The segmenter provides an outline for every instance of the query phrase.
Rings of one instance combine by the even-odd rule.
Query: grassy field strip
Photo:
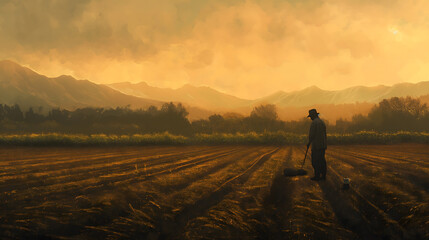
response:
[[[269,160],[272,155],[280,149],[276,147],[274,150],[270,150],[263,154],[259,156],[251,162],[249,166],[238,173],[228,178],[224,181],[208,194],[203,194],[197,201],[192,204],[185,205],[174,217],[174,221],[173,221],[175,232],[171,232],[171,229],[162,229],[161,236],[168,238],[174,237],[177,231],[182,232],[189,221],[201,215],[213,206],[220,202],[227,194],[234,190],[233,184],[243,184],[258,167],[268,160]]]
[[[267,220],[264,211],[264,202],[266,197],[270,194],[270,190],[273,179],[280,173],[283,168],[284,163],[290,157],[291,151],[291,147],[282,147],[279,151],[273,154],[270,159],[261,165],[256,171],[252,173],[248,180],[241,185],[234,186],[234,190],[229,193],[217,204],[209,208],[204,214],[189,221],[184,230],[183,235],[179,235],[181,239],[201,239],[208,235],[217,239],[250,239],[263,238],[257,230],[258,229],[266,228]]]
[[[334,147],[333,149],[338,151],[351,153],[350,152],[357,154],[355,153],[357,153],[363,156],[376,157],[385,162],[390,162],[394,164],[404,164],[404,166],[408,166],[408,164],[411,164],[419,166],[429,167],[429,159],[427,155],[426,158],[420,157],[420,160],[415,160],[418,158],[414,158],[410,159],[411,157],[406,158],[402,157],[400,153],[391,152],[391,151],[386,152],[380,151],[375,151],[369,150],[365,148],[350,148],[346,147],[342,148]]]
[[[35,180],[30,187],[28,181],[27,181],[25,185],[20,185],[24,188],[13,195],[17,198],[20,194],[25,196],[29,192],[39,192],[37,193],[49,192],[50,195],[59,193],[58,190],[63,191],[73,191],[77,188],[81,188],[85,189],[87,185],[100,185],[111,184],[129,178],[130,175],[136,175],[136,171],[135,167],[136,161],[140,161],[140,158],[136,158],[131,161],[127,160],[120,163],[113,162],[111,165],[104,167],[100,167],[91,171],[82,171],[78,174],[74,173],[50,177],[46,179],[51,181],[46,184],[46,180]],[[216,157],[222,154],[228,154],[235,150],[228,151],[225,153],[214,150],[216,151],[205,155],[197,155],[192,157],[188,157],[189,161],[209,156]],[[94,165],[87,165],[86,167],[82,167],[81,169],[92,169]],[[186,155],[177,154],[174,156],[186,157]],[[60,175],[62,172],[58,172]],[[17,189],[18,187],[13,188]]]
[[[383,172],[388,173],[395,174],[395,177],[401,177],[405,178],[409,180],[413,183],[415,187],[417,186],[421,187],[424,191],[429,192],[429,180],[427,177],[428,173],[428,169],[424,168],[418,168],[417,166],[413,168],[401,166],[394,166],[391,164],[379,160],[375,157],[367,156],[363,156],[358,153],[350,153],[342,151],[341,154],[343,159],[349,158],[356,159],[359,161],[365,162],[375,167],[383,170]],[[339,157],[339,153],[335,153],[329,152],[328,154]]]
[[[341,172],[352,179],[354,190],[359,193],[360,197],[366,196],[366,199],[376,206],[392,219],[398,222],[400,225],[405,227],[405,220],[417,212],[422,212],[427,214],[428,206],[422,205],[420,204],[428,198],[427,193],[421,191],[417,191],[412,187],[415,186],[403,178],[393,177],[380,173],[374,173],[372,167],[369,167],[357,161],[352,163],[358,171],[343,168],[339,161],[330,161],[334,172],[335,173]],[[407,229],[409,233],[418,232],[422,232],[422,229]],[[421,226],[421,224],[415,224],[411,227]]]
[[[149,192],[153,194],[152,198],[156,203],[151,201],[144,203],[139,202],[134,205],[130,216],[118,218],[109,227],[99,230],[114,235],[114,232],[124,234],[133,234],[130,232],[125,232],[121,233],[126,227],[137,230],[133,233],[140,234],[136,236],[141,237],[142,230],[151,231],[162,228],[162,222],[171,215],[178,212],[181,205],[185,203],[179,199],[184,192],[191,197],[182,197],[189,201],[199,197],[198,193],[192,194],[190,188],[205,180],[215,180],[212,175],[222,176],[222,172],[226,171],[230,172],[229,168],[235,167],[237,160],[244,159],[250,157],[254,157],[264,152],[265,147],[256,147],[254,148],[242,148],[240,152],[232,154],[189,168],[178,173],[174,173],[166,175],[162,178],[158,177],[147,183],[138,183],[138,185],[130,185],[139,191]],[[206,183],[204,187],[210,185],[214,188],[213,184]]]
[[[0,182],[4,182],[0,186],[5,185],[9,188],[13,185],[19,184],[19,179],[25,179],[27,187],[31,185],[32,181],[38,183],[42,182],[47,183],[45,181],[55,179],[56,183],[63,179],[71,176],[75,177],[80,176],[86,176],[89,172],[83,170],[92,170],[91,174],[100,173],[106,174],[107,173],[114,173],[115,168],[121,167],[125,164],[135,164],[139,161],[140,164],[145,164],[148,162],[155,162],[160,159],[169,159],[167,160],[175,159],[179,156],[185,158],[189,156],[197,156],[202,153],[217,151],[212,149],[198,149],[200,150],[189,152],[177,152],[157,155],[153,155],[156,153],[150,153],[146,156],[147,153],[128,155],[117,157],[117,156],[102,158],[96,160],[92,159],[87,159],[79,160],[77,165],[75,161],[70,167],[69,164],[58,166],[53,166],[41,169],[32,169],[28,171],[20,172],[10,172],[11,177],[7,178],[5,175],[0,180]],[[135,166],[129,167],[134,168]]]

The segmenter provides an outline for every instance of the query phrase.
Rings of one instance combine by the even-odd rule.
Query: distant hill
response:
[[[315,86],[304,89],[300,91],[296,91],[288,93],[281,91],[266,97],[255,100],[253,104],[268,103],[275,104],[280,107],[299,107],[310,106],[318,104],[349,104],[358,102],[377,103],[384,99],[394,97],[406,97],[404,96],[418,97],[429,94],[429,82],[421,82],[416,84],[408,83],[402,83],[391,86],[392,87],[386,86],[366,87],[362,86],[352,87],[343,90],[331,91],[323,90]]]
[[[310,87],[299,91],[288,92],[280,91],[268,96],[252,100],[242,99],[220,92],[208,87],[195,87],[190,85],[186,85],[179,89],[161,88],[153,87],[144,82],[135,84],[127,82],[111,84],[107,85],[126,94],[162,101],[174,101],[187,103],[191,105],[213,110],[224,110],[247,109],[260,104],[274,104],[281,108],[290,107],[306,107],[318,105],[326,105],[331,104],[335,105],[361,103],[377,103],[386,98],[411,96],[412,97],[418,97],[429,94],[429,82],[422,82],[414,84],[410,83],[403,83],[390,86],[383,86],[369,87],[359,86],[347,88],[343,90],[331,91],[323,90],[315,86]]]
[[[405,83],[388,86],[367,87],[359,86],[337,91],[327,91],[313,86],[300,91],[288,92],[280,91],[266,97],[252,100],[243,99],[217,91],[208,87],[198,87],[186,85],[178,89],[160,88],[150,86],[144,82],[136,84],[126,82],[111,84],[107,86],[96,84],[86,80],[77,80],[70,76],[63,76],[52,78],[41,75],[27,68],[10,61],[0,61],[0,104],[6,104],[10,105],[17,104],[24,108],[41,106],[46,108],[59,107],[69,109],[73,109],[81,107],[106,107],[129,106],[133,108],[146,108],[151,105],[160,107],[163,102],[182,102],[189,111],[191,120],[205,118],[214,113],[236,112],[247,116],[254,106],[268,103],[277,105],[280,117],[285,120],[291,120],[298,119],[305,115],[309,108],[315,107],[331,121],[340,117],[348,119],[355,114],[367,114],[373,105],[385,98],[406,96],[421,97],[422,101],[429,103],[429,82],[422,82],[415,84]]]
[[[96,84],[86,80],[77,80],[70,76],[62,76],[54,78],[49,78],[39,74],[27,68],[10,61],[0,61],[0,103],[10,105],[17,104],[25,108],[30,106],[35,107],[41,106],[44,107],[58,107],[70,109],[81,107],[111,107],[122,106],[140,107],[144,108],[153,105],[158,106],[162,103],[158,101],[129,96],[105,86]]]
[[[190,85],[186,85],[179,89],[161,88],[153,87],[144,82],[134,84],[128,82],[109,84],[108,86],[127,94],[163,101],[173,101],[182,102],[190,106],[195,106],[217,112],[236,112],[247,116],[251,111],[253,107],[262,104],[276,104],[280,118],[286,120],[296,120],[306,115],[309,108],[317,108],[324,116],[324,118],[332,122],[339,118],[348,119],[357,114],[367,114],[374,105],[385,98],[408,96],[417,97],[429,94],[429,82],[421,82],[416,84],[408,83],[397,84],[392,86],[382,86],[370,87],[358,86],[336,91],[327,91],[314,86],[298,91],[288,92],[280,91],[266,97],[260,98],[253,100],[242,99],[226,94],[217,91],[208,87],[195,87]],[[206,116],[202,114],[199,116]]]
[[[179,89],[161,88],[153,87],[144,82],[137,83],[135,84],[127,82],[120,83],[117,83],[106,85],[123,93],[136,96],[162,101],[170,101],[186,103],[195,106],[212,110],[220,110],[233,109],[241,107],[246,107],[252,104],[250,100],[242,99],[220,92],[208,87],[197,87],[190,85],[185,85]]]
[[[31,107],[42,107],[46,110],[51,108],[58,107],[68,109],[73,109],[85,107],[101,107],[110,108],[130,106],[132,108],[146,108],[150,106],[155,106],[159,107],[164,103],[160,101],[133,96],[125,94],[106,86],[93,83],[87,80],[77,80],[70,76],[62,76],[54,78],[50,78],[39,74],[27,68],[8,60],[0,61],[0,104],[12,105],[17,104],[24,109]],[[205,118],[214,113],[208,110],[202,109],[188,104],[184,104],[189,112],[189,117],[191,120]]]

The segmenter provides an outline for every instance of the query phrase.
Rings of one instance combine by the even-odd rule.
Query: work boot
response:
[[[321,179],[321,178],[317,176],[315,176],[311,178],[311,180],[316,181],[322,180]]]

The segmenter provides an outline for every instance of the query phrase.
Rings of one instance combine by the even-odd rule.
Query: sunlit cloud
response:
[[[291,91],[315,85],[325,89],[339,89],[357,85],[389,85],[401,82],[415,82],[429,80],[429,56],[425,53],[429,51],[429,2],[422,0],[412,1],[358,1],[354,0],[336,1],[309,0],[301,1],[268,0],[264,1],[250,0],[221,1],[180,0],[173,1],[131,0],[124,1],[100,0],[59,1],[49,0],[22,1],[0,1],[0,58],[14,60],[48,76],[68,74],[80,79],[87,79],[99,83],[109,83],[126,81],[135,82],[144,81],[153,86],[176,88],[188,83],[199,86],[204,85],[245,98],[257,98],[280,90]]]

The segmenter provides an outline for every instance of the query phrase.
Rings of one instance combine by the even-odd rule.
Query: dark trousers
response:
[[[312,149],[311,155],[312,161],[312,165],[314,169],[314,172],[316,177],[325,177],[326,175],[327,168],[326,165],[325,153],[325,149]]]

